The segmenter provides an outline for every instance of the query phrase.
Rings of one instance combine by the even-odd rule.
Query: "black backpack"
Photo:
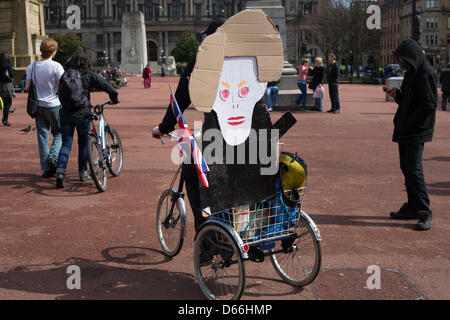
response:
[[[59,83],[58,93],[59,99],[61,103],[64,110],[71,112],[75,112],[85,107],[89,106],[90,103],[86,92],[84,88],[82,83],[81,72],[75,69],[67,69],[62,76]]]

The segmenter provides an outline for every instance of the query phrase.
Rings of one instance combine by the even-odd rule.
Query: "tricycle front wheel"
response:
[[[199,232],[196,238],[194,249],[194,264],[195,274],[202,291],[207,298],[211,300],[236,300],[240,298],[244,289],[245,283],[245,270],[243,258],[236,242],[227,230],[222,226],[215,224],[206,224]]]

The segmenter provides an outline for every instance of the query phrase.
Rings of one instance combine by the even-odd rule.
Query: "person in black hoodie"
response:
[[[450,96],[450,64],[448,64],[447,69],[444,69],[441,74],[440,77],[441,88],[442,94],[442,110],[446,112],[447,101],[449,100]]]
[[[426,58],[422,50],[414,40],[409,39],[402,42],[395,51],[394,54],[402,68],[407,69],[400,89],[388,89],[384,86],[383,90],[394,99],[399,106],[394,118],[394,124],[393,141],[398,143],[401,169],[405,178],[405,182],[408,198],[399,211],[390,213],[391,219],[419,219],[417,230],[429,230],[432,225],[432,212],[423,173],[422,157],[425,143],[431,141],[433,137],[437,104],[436,74]]]
[[[89,176],[87,171],[88,155],[87,147],[88,141],[88,134],[90,130],[90,120],[86,119],[90,111],[90,89],[93,88],[108,93],[112,104],[118,104],[118,94],[111,84],[100,75],[92,71],[92,66],[86,52],[82,51],[77,51],[70,59],[67,66],[67,70],[74,69],[79,70],[81,74],[81,79],[84,91],[87,96],[87,100],[83,107],[74,111],[70,110],[64,100],[61,99],[62,108],[60,112],[60,123],[62,135],[62,145],[58,157],[56,173],[56,186],[59,188],[64,188],[64,178],[68,161],[72,146],[74,130],[77,129],[79,153],[78,156],[79,176],[81,181],[89,180]]]
[[[13,81],[16,71],[11,65],[9,61],[9,56],[5,51],[0,54],[0,97],[2,98],[4,105],[3,111],[2,124],[6,126],[12,126],[8,121],[9,114],[10,112],[10,108],[12,104],[12,97],[14,97],[14,90]]]

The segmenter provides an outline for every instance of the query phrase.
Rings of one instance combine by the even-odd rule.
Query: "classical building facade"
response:
[[[430,63],[435,67],[441,64],[445,64],[449,63],[450,52],[449,48],[450,44],[450,0],[416,0],[416,8],[420,10],[421,24],[421,31],[420,42]],[[401,0],[400,23],[400,39],[403,40],[411,37],[411,23],[412,1]]]
[[[380,56],[381,66],[385,66],[389,64],[398,64],[393,55],[394,50],[398,47],[401,39],[400,30],[400,19],[401,7],[400,0],[385,0],[381,7],[381,25],[380,48]],[[411,29],[411,26],[408,27]]]
[[[25,73],[26,67],[32,62],[39,58],[41,41],[45,38],[45,30],[43,8],[43,4],[44,0],[0,0],[0,51],[5,51],[9,53],[11,57],[11,61],[14,67],[18,72],[18,78]]]
[[[145,16],[148,62],[161,62],[162,57],[166,54],[170,55],[176,45],[176,41],[183,32],[189,32],[200,41],[199,33],[207,27],[210,21],[219,16],[226,18],[246,8],[247,0],[225,0],[221,1],[209,0],[46,0],[44,8],[45,22],[49,36],[54,34],[68,32],[66,21],[69,15],[66,13],[68,6],[75,4],[81,8],[81,29],[72,31],[78,34],[84,46],[90,54],[93,62],[102,65],[108,61],[114,66],[120,65],[121,35],[121,19],[124,12],[129,11],[141,11]],[[309,30],[315,19],[305,19],[309,16],[313,17],[320,2],[330,0],[283,0],[281,5],[285,6],[287,34],[287,57],[290,62],[295,63],[302,57],[301,40],[308,40],[313,56],[320,54],[319,48],[314,45],[313,35]]]

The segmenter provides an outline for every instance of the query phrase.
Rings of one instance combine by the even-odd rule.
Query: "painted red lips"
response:
[[[236,126],[241,124],[245,122],[245,117],[241,116],[237,116],[239,117],[232,117],[228,118],[228,124],[234,126]]]

